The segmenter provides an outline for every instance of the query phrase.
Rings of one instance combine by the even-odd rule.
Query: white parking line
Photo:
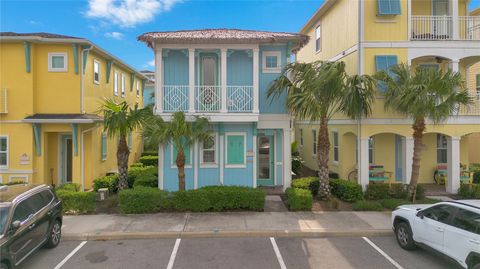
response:
[[[174,264],[174,263],[177,253],[181,240],[180,238],[177,238],[173,249],[171,254],[169,262],[167,266],[167,269],[172,269]]]
[[[83,241],[73,250],[58,264],[54,267],[54,269],[58,269],[62,267],[71,257],[87,243],[87,241]]]
[[[372,241],[365,237],[362,237],[365,241],[381,254],[383,256],[393,265],[398,269],[404,269],[403,267],[394,260],[387,254],[382,250],[375,244]]]
[[[285,264],[279,249],[274,238],[272,237],[270,237],[270,240],[271,242],[275,253],[281,269],[287,269],[286,265]]]

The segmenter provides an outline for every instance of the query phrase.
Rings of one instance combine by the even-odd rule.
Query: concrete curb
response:
[[[208,231],[190,232],[186,231],[178,232],[110,232],[88,233],[81,233],[73,234],[65,233],[61,236],[63,240],[85,240],[89,241],[102,240],[117,240],[140,239],[156,239],[179,238],[185,238],[238,237],[315,237],[319,238],[330,237],[355,237],[386,236],[390,236],[394,232],[390,229],[371,229],[369,230],[335,231],[321,231],[279,230],[264,230],[242,231],[229,231],[225,230],[213,231]]]

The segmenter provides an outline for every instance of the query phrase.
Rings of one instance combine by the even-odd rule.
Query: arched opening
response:
[[[393,183],[402,181],[405,177],[405,137],[401,135],[393,133],[379,133],[369,137],[368,142],[368,152],[369,174],[369,182],[376,181]]]

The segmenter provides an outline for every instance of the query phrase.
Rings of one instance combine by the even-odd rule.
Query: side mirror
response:
[[[21,222],[18,220],[14,220],[16,221],[13,221],[10,228],[12,233],[16,232],[21,225]]]
[[[422,219],[424,218],[424,213],[421,211],[420,211],[416,213],[416,216]]]

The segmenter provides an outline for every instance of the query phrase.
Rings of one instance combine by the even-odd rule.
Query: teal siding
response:
[[[262,68],[263,64],[262,63],[263,58],[262,53],[265,51],[281,51],[280,64],[282,68],[286,65],[287,59],[286,53],[287,49],[287,45],[282,46],[278,45],[276,46],[260,46],[259,73],[259,109],[260,113],[271,114],[286,114],[286,93],[282,94],[279,98],[272,100],[268,98],[266,93],[268,88],[274,80],[278,78],[282,74],[276,73],[263,73]]]
[[[188,73],[189,68],[188,65],[189,64],[188,57],[185,53],[180,50],[169,50],[167,57],[163,57],[164,65],[164,85],[188,85],[189,82]]]
[[[230,55],[227,60],[227,85],[236,86],[253,86],[253,57],[249,56],[246,51],[233,51]]]

